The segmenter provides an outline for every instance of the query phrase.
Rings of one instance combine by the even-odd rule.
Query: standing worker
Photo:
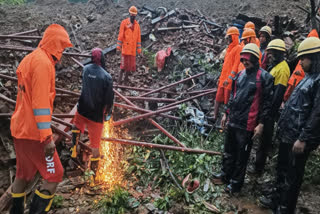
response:
[[[232,90],[226,111],[221,121],[221,127],[227,127],[222,164],[222,168],[221,173],[214,175],[215,178],[220,180],[225,183],[228,184],[225,190],[229,193],[235,193],[240,191],[243,185],[246,171],[247,163],[249,158],[253,140],[262,134],[264,123],[269,114],[271,108],[272,88],[273,79],[271,75],[259,67],[259,49],[256,44],[250,43],[245,46],[241,53],[241,60],[245,67],[245,69],[239,72],[232,83]]]
[[[285,44],[283,40],[279,39],[275,39],[270,42],[267,47],[267,54],[269,65],[268,65],[270,73],[274,77],[274,82],[272,102],[272,107],[270,113],[268,117],[265,121],[263,133],[256,153],[256,158],[254,167],[248,171],[253,174],[261,175],[264,169],[266,161],[267,155],[271,148],[274,131],[274,125],[279,117],[279,109],[281,105],[286,88],[287,84],[290,74],[290,69],[287,63],[284,58],[286,51]]]
[[[100,150],[99,152],[101,138],[103,127],[103,121],[109,119],[111,115],[114,97],[113,88],[113,83],[111,75],[105,70],[105,58],[100,48],[94,48],[92,51],[92,63],[87,65],[83,69],[82,88],[80,97],[78,102],[77,109],[74,120],[74,126],[72,130],[73,138],[73,144],[76,145],[79,138],[80,132],[84,133],[85,126],[87,126],[89,134],[90,146],[92,149],[91,165],[90,166],[92,171],[96,174],[100,158]],[[72,153],[74,153],[76,148],[74,148]]]
[[[250,43],[256,44],[256,35],[255,31],[249,28],[245,28],[245,29],[242,35],[241,40],[242,40],[241,44],[243,44],[240,46],[244,47],[244,45],[246,45]],[[239,64],[238,71],[244,70],[245,68],[244,64],[242,62]],[[261,64],[261,60],[262,56],[260,50],[259,52],[259,65]],[[257,46],[259,47],[258,44]]]
[[[252,29],[256,34],[255,28],[255,24],[252,22],[250,21],[246,23],[244,27],[244,31],[246,29]],[[252,42],[255,43],[259,48],[260,46],[260,42],[259,38],[257,38]],[[242,43],[243,46],[246,44]]]
[[[238,67],[240,62],[240,53],[242,49],[242,48],[239,44],[239,30],[235,27],[230,27],[227,31],[226,37],[227,37],[229,45],[227,49],[226,54],[224,59],[224,63],[222,69],[219,80],[219,84],[218,89],[216,96],[214,108],[214,116],[213,120],[215,121],[217,119],[221,103],[227,104],[228,103],[231,91],[232,83],[232,78],[234,78],[238,71]]]
[[[284,97],[283,101],[286,102],[292,93],[294,89],[298,84],[305,76],[305,73],[302,68],[299,61],[288,82],[288,86],[286,91]],[[314,37],[319,38],[319,36],[316,29],[314,29],[308,34],[308,38],[310,37]]]
[[[130,17],[122,21],[120,27],[117,44],[117,50],[121,51],[122,55],[121,56],[121,61],[120,68],[121,70],[119,75],[118,84],[121,84],[122,82],[123,73],[125,73],[124,82],[127,83],[128,79],[128,72],[132,72],[136,71],[136,51],[140,55],[142,50],[141,47],[141,38],[140,25],[135,19],[137,15],[138,11],[135,6],[131,6],[129,10]]]
[[[265,206],[274,209],[276,214],[294,214],[300,190],[303,180],[304,172],[306,163],[311,152],[319,146],[320,142],[320,134],[319,130],[320,124],[320,39],[311,37],[304,40],[298,47],[298,56],[300,59],[300,63],[306,75],[304,79],[299,83],[286,103],[279,120],[278,124],[279,128],[278,132],[279,140],[279,145],[277,167],[276,190],[268,197],[261,197],[260,202]]]
[[[24,214],[25,199],[26,195],[25,190],[27,185],[34,177],[38,170],[45,181],[38,191],[36,190],[30,206],[30,213],[33,214],[47,213],[50,209],[58,183],[62,181],[63,173],[63,169],[52,138],[51,121],[51,117],[53,110],[53,104],[55,96],[55,64],[61,59],[64,49],[68,47],[72,47],[67,31],[61,26],[57,24],[52,24],[46,29],[37,49],[36,49],[22,60],[16,71],[18,79],[18,91],[15,110],[11,119],[11,133],[13,138],[16,154],[16,176],[12,188],[13,205],[10,211],[11,214]]]
[[[261,62],[261,68],[265,69],[266,71],[268,62],[267,57],[267,53],[266,49],[268,45],[271,40],[272,33],[272,29],[268,26],[265,26],[261,28],[259,32],[259,40],[261,45],[260,46],[260,50],[262,55]]]

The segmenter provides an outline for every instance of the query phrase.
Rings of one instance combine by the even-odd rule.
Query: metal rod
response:
[[[56,94],[56,97],[71,97],[71,95],[69,94]]]
[[[143,118],[147,118],[153,116],[154,116],[161,113],[173,110],[179,107],[180,106],[175,106],[173,107],[172,107],[160,110],[155,111],[148,113],[147,113],[140,115],[125,119],[113,122],[113,126],[117,126],[127,123],[135,121]]]
[[[16,46],[1,45],[0,48],[0,49],[5,50],[22,51],[33,52],[31,51],[35,50],[35,48]],[[87,54],[74,53],[68,52],[63,52],[64,55],[70,56],[87,57],[91,57],[91,55]]]
[[[23,35],[31,33],[39,32],[39,30],[38,29],[34,29],[32,30],[21,32],[10,34],[7,36],[14,36]]]
[[[170,139],[179,145],[183,147],[185,147],[185,145],[183,144],[176,138],[166,130],[159,124],[153,120],[149,118],[148,121],[158,128],[160,130]],[[126,102],[130,105],[135,107],[138,107],[134,104],[120,93],[117,90],[113,89],[114,93],[116,94]]]
[[[138,146],[156,149],[165,149],[177,151],[182,152],[193,153],[197,153],[201,154],[204,153],[212,155],[221,155],[221,153],[219,152],[207,150],[198,149],[186,148],[185,146],[185,148],[174,146],[167,145],[155,144],[144,142],[135,141],[131,140],[124,139],[106,138],[101,138],[101,140],[117,143],[128,145]]]
[[[19,80],[15,77],[10,76],[2,74],[0,74],[0,78],[2,78],[14,81],[18,81]]]
[[[128,98],[130,100],[135,100],[150,101],[156,101],[158,103],[175,102],[176,101],[175,99],[163,98],[146,97],[138,97],[130,96],[126,96],[126,98]]]
[[[205,74],[205,72],[201,72],[203,73],[200,73],[196,75],[190,77],[179,81],[165,86],[159,88],[143,94],[138,97],[143,97],[148,95],[151,94],[161,91],[165,89],[176,85],[184,82],[195,78],[201,76]]]
[[[52,116],[56,117],[57,118],[72,118],[75,116],[71,114],[53,114]],[[0,117],[11,117],[12,115],[12,113],[0,113]]]
[[[133,87],[122,85],[114,84],[113,87],[115,88],[130,89],[128,90],[143,91],[148,92],[153,90],[154,89],[141,88]],[[177,94],[179,93],[168,91],[162,91],[163,93],[172,94]]]
[[[212,88],[210,89],[199,90],[187,92],[186,94],[195,94],[207,92],[212,90]]]
[[[35,39],[40,40],[43,38],[40,36],[36,36],[20,35],[0,35],[0,39],[28,39],[30,40]]]
[[[15,105],[17,103],[15,101],[11,99],[0,93],[0,99],[1,99],[10,103],[11,104]]]
[[[76,96],[80,96],[80,93],[67,90],[59,88],[54,89],[58,92],[59,92],[72,95]],[[7,76],[9,75],[0,74],[0,78],[2,78],[14,81],[18,81],[19,80],[15,77]]]
[[[77,64],[83,68],[84,66],[82,63],[73,57],[70,58]]]
[[[151,112],[153,111],[137,107],[130,105],[128,105],[124,104],[115,102],[114,105],[114,106],[122,108],[130,109],[136,111],[146,113]],[[161,116],[172,119],[177,120],[181,120],[181,118],[170,115],[164,114],[160,114]]]
[[[177,105],[181,104],[182,103],[186,102],[190,100],[196,99],[196,98],[204,96],[209,94],[216,93],[217,89],[212,89],[212,90],[201,94],[190,97],[183,100],[178,101],[174,103],[164,106],[158,109],[162,109]]]
[[[76,96],[80,96],[80,93],[79,92],[75,92],[63,89],[59,88],[56,88],[56,91],[62,93],[68,94]]]

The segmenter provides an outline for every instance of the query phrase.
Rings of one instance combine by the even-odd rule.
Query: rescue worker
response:
[[[252,22],[250,21],[246,23],[244,27],[244,31],[246,29],[252,29],[256,34],[255,28],[255,24]],[[255,41],[252,43],[255,43],[259,48],[260,46],[260,42],[259,38],[255,38]],[[242,43],[243,46],[246,44]]]
[[[294,89],[303,78],[304,78],[305,74],[300,64],[300,61],[299,61],[289,80],[287,89],[283,99],[285,103],[287,101]],[[314,29],[308,34],[308,38],[310,37],[314,37],[319,38],[319,36],[316,29]]]
[[[278,152],[276,190],[270,197],[264,197],[260,198],[260,202],[264,205],[275,209],[277,214],[294,214],[300,189],[303,179],[305,166],[311,152],[317,148],[320,142],[320,134],[319,130],[320,124],[320,39],[311,37],[304,40],[298,47],[298,56],[300,59],[300,63],[306,75],[304,79],[299,83],[286,103],[279,120],[278,125],[279,150]]]
[[[260,49],[262,56],[261,61],[261,65],[260,67],[266,70],[267,68],[267,55],[266,50],[267,46],[271,40],[272,30],[269,26],[265,26],[261,28],[259,32],[259,39],[261,46],[260,44]]]
[[[105,58],[100,48],[94,48],[92,51],[92,63],[87,65],[83,68],[82,79],[82,88],[80,97],[78,102],[77,109],[74,120],[74,127],[72,131],[73,135],[73,141],[74,145],[78,145],[76,141],[79,139],[80,132],[83,133],[86,125],[89,133],[90,146],[92,149],[92,156],[90,162],[91,170],[96,174],[100,158],[100,143],[103,127],[103,121],[109,119],[111,115],[114,97],[113,88],[113,83],[111,75],[105,70]]]
[[[118,84],[122,84],[123,73],[125,73],[124,82],[127,83],[128,79],[128,72],[132,72],[136,71],[136,52],[141,55],[141,40],[140,25],[135,19],[137,15],[138,11],[135,6],[131,6],[129,10],[130,17],[122,21],[120,27],[117,44],[117,50],[121,51],[121,60],[120,69],[121,69],[119,77]]]
[[[270,42],[266,48],[268,57],[269,65],[268,65],[270,73],[274,78],[274,82],[272,103],[272,107],[270,113],[268,117],[265,121],[263,134],[260,140],[258,148],[256,152],[256,158],[254,168],[249,169],[250,173],[259,175],[262,173],[265,166],[267,155],[271,148],[274,130],[274,125],[277,120],[279,116],[279,108],[280,108],[290,74],[290,69],[287,63],[284,58],[286,50],[284,41],[280,39],[275,39]]]
[[[24,58],[19,65],[16,72],[18,79],[18,91],[15,110],[12,116],[10,128],[14,143],[16,154],[16,176],[12,188],[13,205],[10,211],[11,214],[23,214],[24,210],[26,193],[25,192],[28,183],[33,179],[38,170],[44,180],[44,182],[40,189],[36,190],[30,206],[30,214],[47,213],[50,209],[58,183],[62,181],[63,173],[63,169],[52,138],[51,121],[51,117],[53,110],[53,104],[55,96],[55,64],[61,59],[64,49],[72,46],[67,31],[61,26],[57,24],[51,24],[45,31],[43,37],[38,46],[35,50]]]
[[[259,67],[259,49],[256,44],[250,43],[245,46],[241,53],[241,62],[245,65],[245,69],[239,72],[234,79],[232,86],[232,90],[227,109],[221,121],[221,127],[227,127],[225,139],[224,152],[223,156],[221,173],[214,175],[215,179],[219,179],[223,182],[228,184],[225,190],[229,193],[239,192],[243,186],[247,164],[251,149],[253,140],[262,135],[264,123],[271,109],[271,105],[273,78],[269,73]]]
[[[242,42],[242,48],[245,44],[246,45],[250,43],[256,44],[256,42],[255,42],[257,38],[256,39],[256,35],[255,31],[249,28],[245,28],[244,32],[243,33],[241,38]],[[238,69],[238,71],[244,70],[245,68],[246,67],[242,64],[244,63],[240,63]],[[260,57],[259,60],[259,64],[261,64],[261,58],[262,56],[260,50],[259,52]]]
[[[224,60],[224,62],[219,80],[218,90],[216,95],[214,109],[214,115],[213,120],[215,121],[217,119],[221,103],[227,104],[230,96],[232,83],[232,78],[237,74],[240,61],[240,53],[242,49],[242,48],[239,44],[239,32],[238,28],[234,27],[230,27],[227,31],[226,36],[228,40],[228,46]]]

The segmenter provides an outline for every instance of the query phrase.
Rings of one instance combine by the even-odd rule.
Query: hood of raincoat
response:
[[[239,44],[239,39],[238,35],[231,35],[232,41],[229,45],[228,48],[229,49],[231,50],[232,48]]]
[[[61,59],[64,49],[68,47],[72,47],[73,46],[70,40],[69,36],[67,32],[61,25],[55,24],[51,24],[45,31],[42,39],[39,44],[39,47],[55,57],[58,61]]]
[[[98,48],[94,48],[92,51],[92,61],[93,63],[98,65],[104,68],[105,70],[105,58],[103,54],[102,49]]]

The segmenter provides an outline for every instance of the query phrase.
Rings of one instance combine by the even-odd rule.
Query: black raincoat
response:
[[[114,96],[113,89],[113,83],[111,75],[104,69],[104,57],[101,51],[95,51],[92,53],[93,57],[93,63],[85,66],[83,70],[82,77],[82,88],[81,95],[78,102],[78,113],[92,121],[102,123],[105,114],[109,113],[113,105]]]
[[[227,115],[229,112],[229,120],[228,124],[232,127],[242,129],[249,131],[253,131],[256,126],[260,123],[264,124],[265,119],[269,114],[271,109],[271,105],[273,92],[273,77],[266,71],[260,68],[258,69],[253,69],[256,71],[250,71],[244,70],[238,73],[233,82],[232,90],[229,102],[227,108]]]
[[[283,142],[289,142],[293,143],[298,139],[303,142],[306,142],[307,147],[311,147],[316,148],[320,143],[320,72],[316,72],[312,73],[306,73],[306,77],[299,83],[286,103],[285,107],[280,117],[278,125],[279,129],[279,137],[285,140]]]

